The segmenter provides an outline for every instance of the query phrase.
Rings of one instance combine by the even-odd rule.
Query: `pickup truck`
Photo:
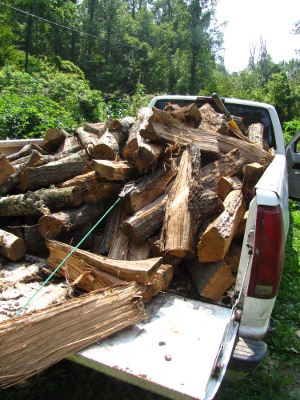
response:
[[[289,212],[288,208],[289,194],[296,198],[300,198],[300,132],[285,149],[282,128],[275,108],[268,104],[228,98],[222,100],[231,115],[242,117],[246,123],[261,122],[264,126],[264,138],[270,147],[274,148],[275,156],[256,186],[256,194],[250,204],[236,281],[229,305],[218,302],[211,302],[203,298],[190,298],[171,291],[161,292],[146,305],[148,320],[110,337],[105,340],[69,357],[70,360],[171,399],[213,399],[225,375],[235,380],[242,378],[256,369],[266,354],[267,346],[262,340],[267,333],[271,315],[279,288],[282,271],[286,238],[289,227]],[[194,102],[199,107],[208,102],[219,112],[216,105],[211,97],[183,96],[159,96],[152,99],[148,107],[163,109],[167,103],[173,103],[183,106]],[[14,151],[12,146],[22,146],[24,141],[0,141],[0,151],[5,154]]]

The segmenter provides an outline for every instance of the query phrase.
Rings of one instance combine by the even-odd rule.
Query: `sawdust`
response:
[[[26,255],[23,259],[17,262],[12,262],[0,257],[0,322],[13,318],[16,314],[36,292],[42,285],[49,275],[46,266],[46,260],[33,255]],[[38,293],[21,314],[23,314],[42,309],[52,305],[60,304],[69,296],[70,290],[69,286],[64,280],[53,277]]]

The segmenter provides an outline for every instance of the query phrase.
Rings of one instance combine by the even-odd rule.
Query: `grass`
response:
[[[280,289],[272,316],[270,331],[266,338],[268,346],[268,354],[257,371],[243,381],[236,384],[224,382],[216,396],[216,400],[231,400],[235,399],[244,400],[300,400],[300,339],[295,333],[300,330],[300,293],[299,289],[300,243],[300,202],[290,201],[290,229],[287,241],[284,268]],[[164,398],[127,384],[67,361],[62,361],[38,376],[31,379],[24,384],[0,391],[0,400],[35,400],[40,399],[71,400],[109,400],[113,399],[122,400],[136,399],[151,400],[163,400]]]

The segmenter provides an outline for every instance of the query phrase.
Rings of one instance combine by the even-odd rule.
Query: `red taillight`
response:
[[[247,295],[256,298],[272,298],[277,294],[280,282],[283,264],[285,244],[283,219],[281,210],[279,206],[272,207],[268,206],[258,206],[257,211],[256,229],[254,247],[253,262]]]

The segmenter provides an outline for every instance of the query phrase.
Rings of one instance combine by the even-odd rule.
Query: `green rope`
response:
[[[76,250],[82,243],[91,233],[99,224],[106,216],[117,204],[121,199],[121,197],[119,197],[116,201],[106,212],[98,221],[89,231],[73,249],[58,266],[52,273],[44,282],[38,290],[33,294],[22,308],[16,313],[15,317],[19,316],[21,313],[40,291],[48,282],[68,259]]]

